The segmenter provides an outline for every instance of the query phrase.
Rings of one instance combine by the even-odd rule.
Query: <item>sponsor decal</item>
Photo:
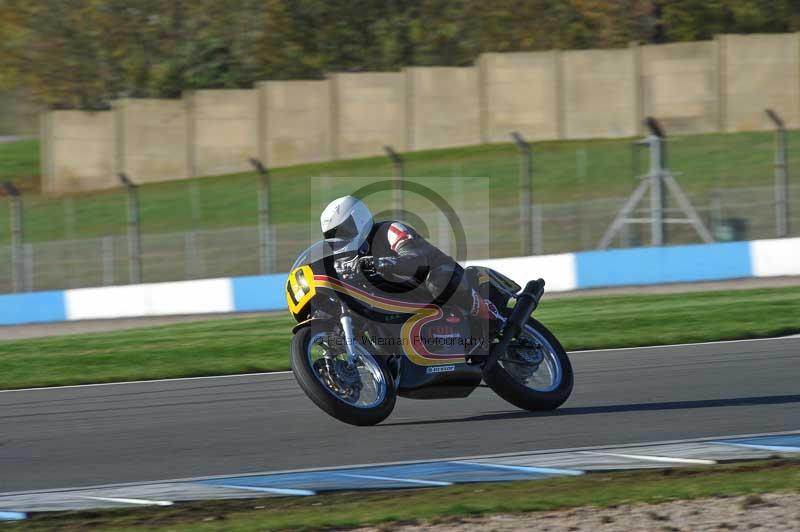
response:
[[[451,372],[455,370],[455,365],[444,365],[440,366],[430,366],[426,368],[426,373],[431,374]]]

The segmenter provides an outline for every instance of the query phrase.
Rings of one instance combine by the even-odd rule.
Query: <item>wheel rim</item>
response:
[[[372,355],[360,344],[355,344],[357,359],[353,367],[347,367],[347,356],[345,352],[332,349],[328,344],[329,334],[320,332],[314,335],[309,341],[306,350],[310,368],[319,383],[330,393],[339,400],[353,407],[368,409],[376,407],[384,401],[387,391],[387,384],[380,366]]]
[[[563,376],[563,368],[556,350],[548,339],[541,333],[533,327],[526,325],[524,330],[526,339],[534,344],[530,349],[520,349],[515,353],[511,352],[498,360],[498,364],[519,383],[532,390],[543,393],[551,392],[557,389],[561,384]]]

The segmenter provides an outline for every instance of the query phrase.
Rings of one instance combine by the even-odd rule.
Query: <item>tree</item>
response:
[[[723,32],[785,32],[800,29],[800,2],[793,0],[492,0],[161,0],[0,0],[0,83],[23,86],[43,103],[57,107],[101,109],[116,97],[177,97],[186,89],[246,87],[261,79],[322,78],[327,72],[396,70],[405,66],[424,65],[460,66],[472,64],[481,53],[558,49],[626,47],[630,41],[659,42],[706,39]]]

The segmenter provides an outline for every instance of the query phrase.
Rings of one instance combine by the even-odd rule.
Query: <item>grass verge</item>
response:
[[[161,528],[177,531],[227,531],[308,529],[355,526],[396,522],[423,521],[428,523],[484,514],[529,512],[586,506],[605,507],[624,504],[653,503],[709,497],[723,497],[781,491],[800,491],[800,460],[774,460],[731,465],[643,472],[600,473],[577,477],[507,483],[462,485],[443,488],[413,489],[401,491],[333,494],[302,498],[260,499],[188,503],[165,508],[157,508],[34,515],[30,521],[9,525],[8,530],[77,530],[96,529],[133,530]]]
[[[288,369],[288,350],[292,321],[288,316],[272,315],[260,317],[232,318],[114,332],[0,342],[0,389],[256,372]],[[635,346],[763,337],[800,332],[800,287],[789,288],[727,291],[688,294],[597,296],[544,300],[535,315],[559,337],[568,350]]]

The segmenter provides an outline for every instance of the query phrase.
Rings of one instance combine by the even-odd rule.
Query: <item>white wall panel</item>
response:
[[[485,266],[496,270],[512,279],[519,284],[524,287],[527,282],[542,277],[546,283],[546,291],[553,292],[575,290],[577,286],[575,267],[575,255],[569,254],[546,255],[527,257],[519,257],[470,261],[465,264]]]
[[[756,277],[761,277],[795,275],[800,275],[800,238],[760,240],[750,242],[750,251],[752,275]]]
[[[205,280],[109,287],[67,290],[65,295],[68,320],[120,318],[125,317],[233,312],[233,301],[232,288],[230,279],[210,279]]]

